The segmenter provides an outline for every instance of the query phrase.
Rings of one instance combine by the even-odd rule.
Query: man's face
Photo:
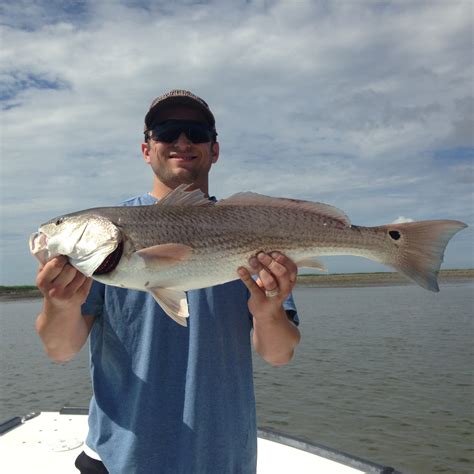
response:
[[[146,162],[150,164],[157,179],[170,188],[174,188],[180,184],[193,184],[199,188],[207,190],[208,176],[211,166],[218,160],[219,148],[217,143],[211,144],[211,142],[194,144],[183,132],[173,143],[167,143],[150,139],[148,143],[142,145],[143,154]],[[185,107],[177,107],[163,110],[157,118],[156,123],[173,119],[190,120],[206,122],[202,114],[197,110]]]

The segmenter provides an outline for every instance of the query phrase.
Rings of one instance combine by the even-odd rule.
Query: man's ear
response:
[[[212,163],[216,163],[218,159],[219,155],[219,144],[220,143],[216,142],[211,145],[211,155]]]
[[[149,144],[145,142],[141,144],[141,149],[143,157],[146,163],[150,163],[149,148]]]

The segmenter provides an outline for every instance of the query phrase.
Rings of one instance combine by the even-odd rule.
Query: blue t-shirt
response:
[[[187,328],[179,325],[166,315],[151,295],[145,292],[124,289],[95,282],[81,312],[95,316],[90,338],[91,366],[93,396],[90,405],[87,446],[97,453],[111,474],[182,474],[201,474],[254,473],[256,469],[256,421],[250,334],[252,321],[247,305],[249,293],[242,281],[238,280],[213,287],[187,292],[190,315]],[[153,204],[156,200],[147,194],[127,201],[125,205]],[[284,308],[295,311],[294,303],[290,297]]]

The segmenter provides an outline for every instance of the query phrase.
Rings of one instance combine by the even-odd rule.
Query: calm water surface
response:
[[[272,368],[255,357],[255,379],[259,425],[333,447],[411,473],[474,473],[474,419],[473,346],[474,284],[453,284],[444,286],[438,295],[410,286],[371,288],[320,289],[300,288],[294,292],[301,318],[302,341],[293,362],[286,367]],[[54,364],[45,357],[34,329],[35,314],[40,310],[40,300],[0,303],[0,347],[1,355],[0,420],[34,410],[56,410],[65,405],[87,405],[90,394],[87,348],[76,359],[65,365]]]

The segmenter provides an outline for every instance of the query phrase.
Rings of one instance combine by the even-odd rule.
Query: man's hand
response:
[[[94,317],[81,315],[81,306],[85,301],[91,287],[92,279],[86,277],[69,264],[67,258],[63,256],[59,256],[50,260],[39,269],[36,281],[38,287],[44,296],[43,310],[38,316],[36,322],[36,329],[42,341],[46,352],[50,358],[58,362],[66,362],[77,354],[86,341],[94,321]]]
[[[290,294],[296,282],[297,272],[297,266],[292,260],[277,251],[267,254],[260,252],[257,256],[250,259],[249,263],[254,273],[258,274],[258,278],[255,282],[249,271],[243,267],[238,268],[238,274],[249,290],[250,296],[248,303],[249,309],[253,317],[254,329],[252,338],[255,349],[267,362],[273,365],[283,365],[289,362],[300,339],[300,335],[296,326],[289,320],[282,304]]]
[[[243,267],[239,268],[238,272],[242,280],[249,290],[251,295],[248,303],[250,312],[255,318],[266,317],[276,314],[281,308],[283,303],[288,297],[292,291],[296,282],[297,274],[297,267],[294,262],[284,255],[278,252],[273,252],[269,255],[261,251],[257,256],[250,259],[249,263],[254,273],[258,274],[258,278],[255,282],[250,273]]]
[[[86,277],[68,263],[68,259],[64,256],[54,257],[43,266],[40,266],[36,280],[36,284],[46,299],[60,303],[68,304],[73,306],[82,305],[86,299],[92,283],[92,279]]]

